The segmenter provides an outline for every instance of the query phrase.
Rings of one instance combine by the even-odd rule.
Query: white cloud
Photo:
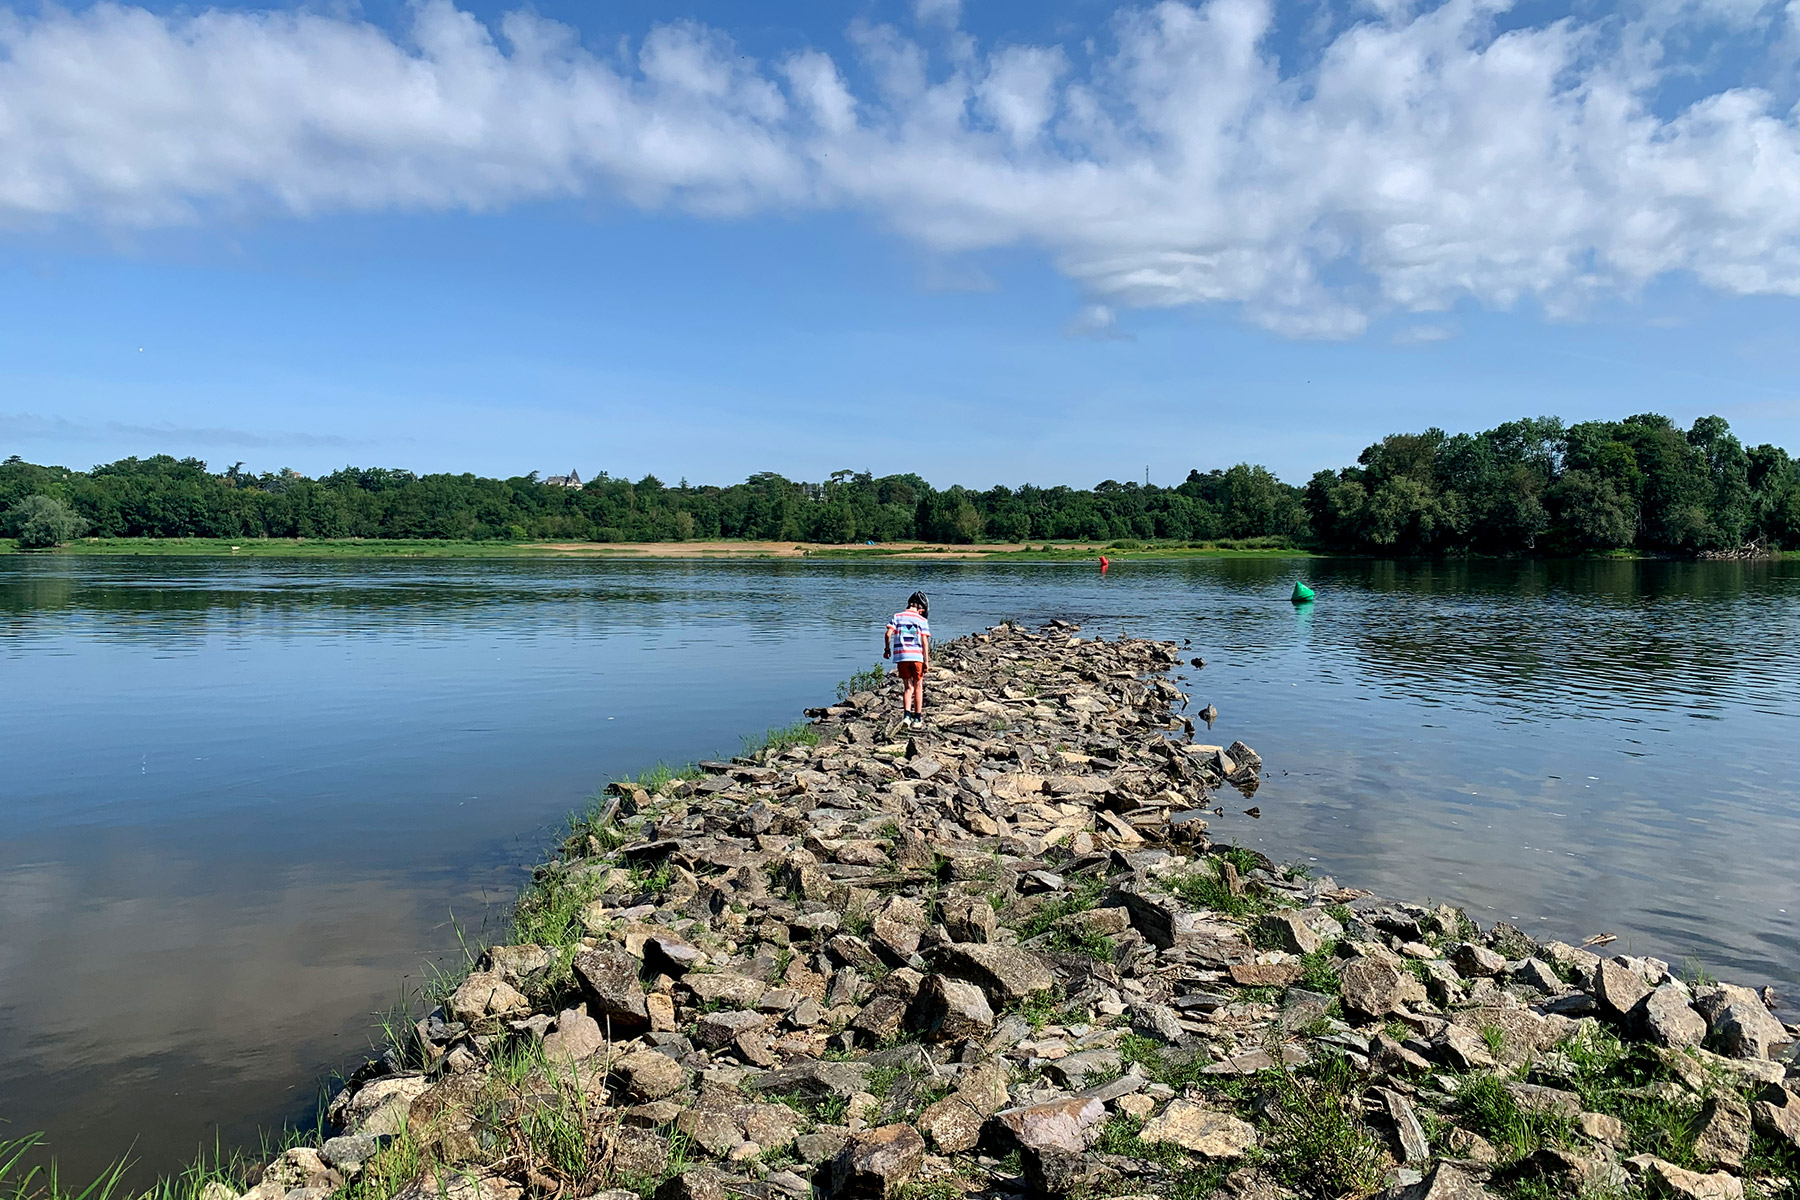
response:
[[[1423,345],[1448,340],[1455,336],[1455,329],[1447,325],[1429,324],[1421,324],[1402,327],[1391,337],[1395,345]]]
[[[937,22],[953,27],[959,23],[961,14],[961,0],[914,0],[914,9],[915,19],[922,24]]]
[[[1097,304],[1085,306],[1064,326],[1064,336],[1106,341],[1124,341],[1135,340],[1134,336],[1118,329],[1116,312],[1110,306]]]
[[[402,37],[355,19],[302,10],[162,16],[118,5],[0,16],[0,223],[27,229],[62,220],[132,227],[247,215],[434,209],[490,210],[545,197],[593,196],[714,215],[833,208],[867,212],[939,256],[1014,243],[1039,247],[1103,309],[1231,303],[1262,325],[1299,336],[1354,337],[1378,314],[1443,312],[1460,300],[1501,308],[1531,301],[1558,317],[1680,271],[1724,292],[1800,294],[1800,126],[1774,98],[1788,82],[1747,78],[1674,111],[1658,110],[1660,82],[1688,69],[1659,46],[1700,44],[1707,28],[1786,27],[1783,8],[1742,0],[1657,0],[1636,20],[1565,21],[1495,32],[1499,0],[1362,6],[1341,17],[1311,67],[1285,76],[1270,48],[1270,0],[1167,1],[1117,15],[1109,50],[1094,58],[1052,45],[981,47],[961,33],[934,51],[890,26],[853,27],[853,61],[802,49],[769,67],[742,56],[722,32],[687,23],[657,26],[637,45],[597,54],[559,24],[516,12],[491,29],[444,0],[425,0]],[[955,20],[955,4],[919,4],[919,19]],[[1659,32],[1686,20],[1683,37],[1662,41]]]

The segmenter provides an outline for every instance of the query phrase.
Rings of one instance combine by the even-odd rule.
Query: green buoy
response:
[[[1315,592],[1303,583],[1296,581],[1290,601],[1296,605],[1313,602],[1315,598]]]

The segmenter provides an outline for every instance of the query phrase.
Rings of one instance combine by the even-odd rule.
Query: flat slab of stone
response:
[[[1253,1126],[1238,1117],[1181,1099],[1172,1101],[1162,1112],[1146,1122],[1138,1137],[1145,1143],[1173,1143],[1209,1159],[1220,1160],[1241,1158],[1258,1140]]]

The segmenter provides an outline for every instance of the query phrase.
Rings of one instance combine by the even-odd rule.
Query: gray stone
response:
[[[1319,949],[1324,941],[1302,918],[1301,914],[1293,910],[1283,910],[1264,915],[1258,923],[1258,931],[1274,945],[1276,949],[1296,954],[1309,954]]]
[[[1651,993],[1652,988],[1637,971],[1612,960],[1600,960],[1595,968],[1590,990],[1606,1014],[1616,1019],[1624,1019],[1638,1003]]]
[[[580,1060],[589,1058],[605,1047],[606,1039],[598,1023],[582,1008],[570,1008],[559,1014],[554,1029],[545,1035],[543,1042],[546,1057],[551,1059]]]
[[[794,1063],[750,1077],[743,1085],[751,1090],[777,1093],[798,1092],[803,1098],[814,1101],[845,1100],[865,1090],[870,1067],[867,1063],[807,1061]]]
[[[478,972],[473,973],[460,984],[444,1005],[453,1019],[472,1024],[488,1018],[504,1016],[529,1010],[530,1001],[509,984],[499,972]]]
[[[1079,1153],[1086,1149],[1088,1131],[1105,1118],[1104,1102],[1090,1097],[1074,1097],[1067,1099],[1023,1106],[998,1112],[994,1119],[1021,1148],[1059,1148]]]
[[[918,1128],[928,1136],[941,1153],[958,1154],[973,1149],[979,1141],[981,1130],[986,1118],[961,1095],[954,1094],[938,1101],[925,1109],[918,1119]]]
[[[1166,1004],[1134,1003],[1127,1009],[1133,1032],[1167,1043],[1177,1042],[1185,1033],[1175,1010]]]
[[[1503,955],[1477,943],[1463,942],[1454,947],[1450,956],[1450,962],[1462,976],[1469,978],[1496,976],[1504,969],[1506,961]]]
[[[786,1104],[752,1104],[742,1114],[745,1136],[766,1151],[777,1151],[792,1145],[799,1134],[801,1122],[799,1114]]]
[[[607,1163],[615,1176],[650,1178],[658,1178],[667,1166],[670,1154],[670,1145],[667,1137],[648,1129],[622,1126],[603,1133],[603,1145]]]
[[[954,942],[986,944],[993,941],[997,926],[996,917],[991,905],[984,898],[952,897],[944,902],[942,913],[944,929]]]
[[[810,1133],[799,1136],[795,1143],[796,1152],[803,1162],[814,1164],[824,1162],[836,1156],[848,1140],[849,1132],[841,1127],[825,1127]]]
[[[713,1006],[721,1005],[736,1009],[757,1007],[769,987],[762,982],[737,973],[721,971],[702,973],[691,973],[683,977],[681,984],[693,995],[696,1005]]]
[[[1234,1115],[1205,1107],[1186,1100],[1177,1099],[1145,1124],[1139,1134],[1140,1140],[1151,1144],[1169,1142],[1209,1159],[1234,1159],[1242,1157],[1257,1141],[1255,1128]]]
[[[972,1037],[985,1037],[993,1028],[994,1014],[982,989],[973,983],[940,975],[931,975],[921,985],[908,1013],[907,1023],[930,1041],[958,1041]]]
[[[944,948],[940,962],[944,973],[971,981],[981,988],[993,1005],[1003,1007],[1014,1005],[1034,995],[1051,991],[1055,985],[1055,977],[1047,965],[1035,955],[1019,948],[960,942]]]
[[[1345,1006],[1353,1012],[1372,1018],[1379,1018],[1402,1010],[1409,1005],[1424,1001],[1427,997],[1423,984],[1408,972],[1387,963],[1368,958],[1352,960],[1340,967],[1340,991]]]
[[[1399,1185],[1378,1193],[1374,1200],[1486,1200],[1491,1194],[1474,1179],[1455,1166],[1441,1162],[1418,1183]]]
[[[1458,1024],[1448,1024],[1430,1040],[1431,1058],[1455,1070],[1465,1072],[1494,1067],[1497,1063],[1483,1038],[1472,1030]]]
[[[1686,997],[1678,987],[1666,985],[1652,991],[1636,1004],[1629,1015],[1629,1025],[1642,1036],[1660,1045],[1676,1049],[1700,1044],[1706,1037],[1708,1030],[1707,1021],[1688,1004]]]
[[[359,1167],[380,1148],[380,1141],[371,1135],[350,1134],[327,1139],[320,1148],[321,1157],[332,1167],[341,1170],[352,1170]]]
[[[1376,1088],[1371,1090],[1382,1106],[1382,1110],[1395,1135],[1395,1147],[1400,1161],[1410,1164],[1424,1161],[1430,1157],[1429,1139],[1411,1103],[1403,1094],[1388,1088]]]
[[[1618,1149],[1625,1147],[1629,1141],[1629,1131],[1622,1120],[1610,1115],[1593,1112],[1583,1112],[1577,1115],[1577,1127],[1584,1136]]]
[[[655,1191],[653,1200],[727,1200],[726,1177],[716,1170],[702,1167],[688,1169],[662,1183]]]
[[[1708,1175],[1684,1169],[1650,1155],[1640,1155],[1626,1160],[1626,1164],[1638,1174],[1652,1197],[1678,1197],[1684,1200],[1744,1200],[1741,1180],[1723,1171]]]
[[[1720,1092],[1708,1098],[1703,1104],[1695,1122],[1695,1154],[1703,1162],[1737,1171],[1741,1170],[1751,1142],[1751,1112],[1749,1106],[1734,1093]]]
[[[624,1056],[612,1064],[612,1070],[623,1083],[626,1093],[637,1102],[660,1100],[681,1090],[687,1083],[687,1072],[678,1062],[657,1050],[640,1050]]]
[[[377,1137],[397,1135],[405,1129],[413,1103],[431,1087],[431,1081],[419,1076],[391,1076],[370,1081],[353,1093],[344,1093],[332,1104],[331,1117],[344,1129]]]
[[[833,1161],[828,1176],[826,1195],[837,1200],[879,1200],[898,1190],[916,1173],[926,1154],[925,1142],[920,1133],[910,1125],[892,1124],[857,1135],[845,1144]]]
[[[700,1045],[713,1049],[728,1046],[744,1033],[760,1031],[767,1026],[768,1018],[759,1012],[741,1010],[701,1014],[697,1021],[694,1040]]]
[[[1713,1046],[1727,1056],[1742,1059],[1768,1059],[1773,1048],[1794,1040],[1781,1023],[1770,1014],[1760,997],[1751,989],[1729,985],[1721,985],[1702,992],[1697,998],[1696,1006],[1708,1023]]]
[[[1550,965],[1539,958],[1531,957],[1520,961],[1508,970],[1508,981],[1550,995],[1556,995],[1566,990],[1566,986]]]
[[[1507,1081],[1504,1086],[1518,1108],[1528,1114],[1578,1118],[1582,1110],[1581,1097],[1576,1093],[1554,1088],[1511,1081]]]
[[[1070,1054],[1047,1063],[1047,1072],[1066,1087],[1077,1090],[1084,1088],[1090,1076],[1097,1075],[1117,1074],[1123,1065],[1118,1050],[1101,1048]]]
[[[639,977],[640,962],[621,948],[611,947],[601,950],[589,951],[577,956],[572,967],[588,999],[590,1013],[616,1041],[648,1029],[649,1021],[644,989]]]
[[[1800,1098],[1779,1084],[1768,1084],[1761,1089],[1751,1107],[1754,1128],[1772,1139],[1784,1141],[1795,1150],[1800,1150]]]

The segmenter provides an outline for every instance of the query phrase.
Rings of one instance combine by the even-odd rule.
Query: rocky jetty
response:
[[[688,774],[615,784],[520,899],[513,944],[493,946],[329,1102],[329,1139],[287,1151],[249,1180],[245,1200],[568,1198],[578,1200],[1011,1196],[1464,1199],[1479,1197],[1794,1196],[1800,1182],[1800,1086],[1791,1063],[1796,1030],[1777,1019],[1767,994],[1677,976],[1665,962],[1534,940],[1504,922],[1484,931],[1459,910],[1388,901],[1209,840],[1206,813],[1221,788],[1253,789],[1263,764],[1249,746],[1200,744],[1169,672],[1182,658],[1173,643],[1090,640],[1056,622],[1037,632],[1007,625],[940,646],[931,676],[930,727],[908,733],[889,689],[848,695],[754,753]]]

